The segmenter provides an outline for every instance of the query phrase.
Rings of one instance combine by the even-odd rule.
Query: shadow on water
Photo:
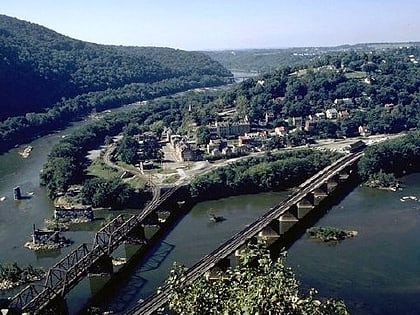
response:
[[[59,257],[62,253],[60,248],[56,249],[52,249],[40,250],[34,251],[35,255],[37,260],[41,260],[47,258],[55,258]]]
[[[139,268],[125,285],[118,288],[118,294],[113,298],[113,302],[108,305],[114,312],[123,314],[127,307],[127,305],[130,305],[137,301],[138,291],[139,293],[148,281],[140,275],[144,272],[153,270],[158,269],[165,260],[173,250],[176,246],[163,241],[160,246],[158,251],[154,252],[147,260],[146,264],[144,264],[140,269]]]
[[[118,290],[114,291],[119,293],[112,297],[112,302],[108,305],[114,312],[123,314],[128,305],[138,301],[136,301],[137,297],[137,293],[142,290],[142,289],[147,282],[140,274],[140,270],[132,276],[130,281],[123,286],[118,287]],[[79,315],[86,314],[86,311],[82,311]]]
[[[175,247],[175,245],[170,244],[166,242],[162,242],[158,250],[155,252],[148,258],[146,263],[140,268],[139,272],[144,272],[153,270],[158,269],[166,258],[168,257]]]
[[[28,200],[32,198],[32,196],[28,195],[23,195],[18,199],[21,200]]]
[[[269,246],[272,258],[277,258],[282,251],[290,249],[291,246],[306,233],[307,229],[314,226],[317,222],[335,206],[339,205],[344,199],[348,195],[360,184],[360,179],[356,177],[341,185],[334,191],[333,196],[330,196],[323,200],[316,208],[297,223],[281,238]],[[332,245],[338,245],[336,243]]]

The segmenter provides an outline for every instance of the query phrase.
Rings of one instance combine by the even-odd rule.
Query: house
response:
[[[178,155],[178,159],[183,162],[188,161],[197,161],[201,159],[201,151],[197,148],[186,142],[182,142],[178,147],[176,151]]]
[[[265,115],[265,122],[268,123],[274,120],[275,118],[275,117],[274,113],[270,112],[266,112]]]
[[[227,122],[218,122],[216,121],[214,125],[211,125],[207,127],[209,130],[211,135],[219,137],[226,137],[242,135],[243,134],[250,131],[251,129],[250,123],[246,121],[240,122],[233,122],[235,123]]]
[[[160,139],[165,140],[167,141],[165,142],[170,142],[171,135],[173,134],[172,129],[169,127],[165,127],[165,128],[162,133],[162,138]]]
[[[353,102],[352,98],[343,98],[339,99],[335,99],[334,102],[335,105],[352,105],[353,103]]]
[[[301,130],[303,125],[303,118],[301,117],[290,117],[288,123],[289,121],[289,125],[295,126],[296,128]]]
[[[239,136],[238,139],[239,143],[237,144],[240,146],[250,145],[252,140],[251,137],[243,135],[241,136]]]
[[[391,109],[395,107],[395,104],[391,103],[388,103],[384,105],[384,108],[389,109]]]
[[[182,137],[181,135],[177,135],[171,134],[169,137],[170,140],[169,141],[173,148],[175,148],[178,142],[179,143],[181,141]]]
[[[284,126],[279,126],[274,129],[275,135],[279,136],[283,136],[287,134],[287,128]]]
[[[175,155],[178,161],[196,161],[201,159],[201,151],[197,148],[196,147],[194,142],[188,141],[188,139],[179,135],[171,135],[171,137],[170,142],[175,152]]]
[[[337,109],[333,108],[329,109],[327,109],[326,114],[325,112],[327,119],[337,119],[338,115],[338,113]]]
[[[364,137],[367,136],[371,135],[370,134],[370,131],[369,131],[367,126],[359,126],[358,129],[359,134]]]
[[[315,117],[320,120],[325,119],[326,117],[325,113],[323,112],[317,112],[316,114],[315,112]]]
[[[233,148],[230,146],[226,146],[228,147],[223,148],[221,152],[224,155],[231,155],[233,152]]]
[[[338,117],[341,119],[346,119],[350,117],[350,115],[348,111],[349,110],[340,110],[338,113]]]
[[[209,144],[206,145],[207,153],[209,153],[209,155],[212,151],[216,149],[220,151],[221,150],[227,146],[227,141],[223,139],[210,139]]]
[[[315,129],[317,125],[317,120],[313,119],[307,119],[306,121],[305,119],[305,123],[304,130],[308,132],[309,132]]]

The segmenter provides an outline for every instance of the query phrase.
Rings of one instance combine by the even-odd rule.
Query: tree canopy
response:
[[[64,97],[68,98],[85,93],[118,88],[130,83],[150,83],[185,76],[217,75],[221,77],[227,77],[231,74],[217,62],[203,54],[195,52],[189,52],[167,48],[147,47],[126,47],[94,44],[73,39],[59,34],[42,26],[1,15],[0,23],[0,95],[3,105],[0,120],[29,112],[37,112],[56,103]]]
[[[345,315],[349,313],[344,303],[338,300],[316,298],[317,291],[313,288],[307,294],[300,293],[299,284],[292,270],[285,266],[285,254],[283,253],[277,261],[272,261],[269,251],[252,244],[239,265],[220,274],[216,280],[202,277],[196,281],[185,285],[182,281],[185,277],[185,269],[176,263],[166,283],[170,289],[168,298],[169,302],[169,308],[177,314],[198,314],[202,315],[213,314],[287,314],[302,315],[306,314],[333,315]]]

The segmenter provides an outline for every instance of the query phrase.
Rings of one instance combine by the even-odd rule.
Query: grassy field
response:
[[[89,175],[101,178],[108,180],[116,178],[121,178],[122,172],[108,166],[100,159],[95,159],[92,163],[88,168],[88,173]],[[146,176],[143,177],[138,175],[127,180],[127,184],[136,189],[144,189],[148,180],[147,180]],[[134,171],[132,173],[137,173],[136,168],[131,165],[125,164],[121,166]]]
[[[142,177],[138,175],[134,177],[127,180],[126,183],[130,185],[132,187],[136,189],[140,189],[142,190],[145,188],[148,181],[146,178],[147,177]]]
[[[93,176],[102,178],[107,180],[112,179],[117,177],[120,178],[122,174],[122,171],[118,171],[108,166],[100,159],[95,159],[88,168],[88,174]]]
[[[345,76],[349,79],[363,79],[367,77],[366,72],[362,71],[355,71],[353,72],[345,73]]]
[[[163,183],[168,184],[172,184],[176,182],[180,177],[178,174],[173,174],[175,175],[172,175],[166,178],[163,182]]]

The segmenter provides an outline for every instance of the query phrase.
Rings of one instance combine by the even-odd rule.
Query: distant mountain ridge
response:
[[[0,94],[1,104],[0,121],[11,116],[21,115],[27,112],[37,112],[49,107],[64,97],[72,97],[84,93],[119,88],[132,83],[152,83],[167,79],[189,76],[213,75],[223,77],[228,77],[232,75],[221,64],[202,53],[184,51],[168,48],[146,47],[128,47],[94,44],[70,38],[39,25],[0,14]]]
[[[370,43],[346,44],[337,46],[323,47],[298,47],[280,48],[227,50],[213,51],[202,51],[206,54],[223,65],[228,69],[234,72],[253,72],[258,73],[271,72],[281,67],[303,65],[320,56],[326,54],[335,54],[347,51],[359,51],[364,52],[412,46],[420,46],[420,42],[412,41],[414,42],[398,42]]]

